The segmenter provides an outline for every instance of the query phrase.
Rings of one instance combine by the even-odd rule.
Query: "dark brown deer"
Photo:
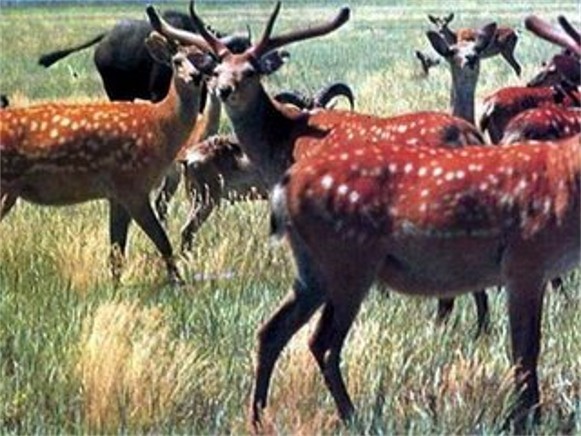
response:
[[[474,39],[459,39],[451,44],[440,32],[428,31],[426,34],[433,48],[449,63],[452,80],[450,98],[450,105],[452,114],[462,118],[473,124],[475,123],[474,110],[475,94],[480,71],[480,61],[486,49],[494,39],[497,27],[495,23],[491,23],[478,30]]]
[[[518,36],[513,28],[504,26],[498,26],[491,42],[485,49],[481,56],[483,58],[487,58],[495,56],[499,54],[508,62],[518,76],[520,76],[522,68],[513,55],[518,40]],[[454,19],[454,14],[452,13],[445,17],[441,17],[428,15],[428,19],[437,27],[438,31],[445,39],[449,45],[454,45],[461,41],[476,41],[479,37],[480,30],[468,28],[462,28],[452,32],[448,24]]]
[[[10,108],[0,111],[1,175],[1,217],[5,216],[18,198],[40,205],[69,205],[97,199],[107,199],[110,205],[109,220],[111,244],[123,254],[130,222],[134,220],[153,242],[165,261],[170,281],[181,282],[167,235],[152,210],[148,197],[151,190],[157,184],[194,127],[200,104],[202,77],[191,61],[207,46],[203,40],[191,37],[188,48],[176,49],[159,34],[154,34],[147,40],[148,47],[158,61],[170,63],[173,70],[172,83],[167,97],[157,104],[124,102],[86,104],[82,105],[53,103],[21,108]],[[118,257],[112,253],[114,278],[119,279]]]
[[[230,202],[245,200],[267,199],[268,190],[258,171],[241,149],[239,142],[234,135],[221,135],[212,137],[186,148],[177,159],[182,165],[190,206],[186,220],[181,230],[181,252],[191,251],[194,235],[223,199]],[[295,105],[299,110],[312,110],[326,107],[334,99],[343,95],[349,102],[353,110],[354,98],[351,88],[344,83],[336,82],[322,88],[311,96],[295,91],[285,91],[275,94],[274,99],[282,103]]]
[[[242,54],[233,54],[218,40],[206,31],[201,33],[219,59],[219,63],[199,65],[211,77],[210,86],[221,98],[241,147],[258,171],[269,189],[278,181],[284,172],[293,162],[316,152],[318,148],[313,144],[328,144],[325,138],[344,125],[350,126],[351,136],[358,128],[367,131],[371,143],[387,139],[411,146],[420,144],[432,147],[456,148],[484,142],[478,130],[471,124],[459,118],[436,112],[422,112],[387,118],[379,118],[368,115],[339,111],[318,111],[312,114],[291,110],[270,98],[259,80],[264,73],[254,59],[286,44],[326,34],[340,26],[348,19],[349,9],[342,9],[333,21],[308,29],[288,33],[274,37],[270,36],[281,3],[277,3],[275,10],[271,16],[262,39]],[[487,323],[486,297],[483,292],[475,293],[477,303],[479,332]],[[440,301],[439,320],[448,315],[451,308],[451,301]],[[203,23],[194,10],[192,1],[190,11],[199,28]],[[310,135],[321,136],[321,141],[306,141]],[[177,30],[171,34],[179,39],[181,32]],[[167,32],[172,27],[166,24]],[[182,41],[187,44],[187,37]],[[320,128],[326,133],[319,133]]]
[[[420,51],[416,50],[415,53],[416,58],[419,60],[422,68],[423,75],[427,77],[429,74],[429,70],[434,67],[440,64],[440,59],[436,59]]]

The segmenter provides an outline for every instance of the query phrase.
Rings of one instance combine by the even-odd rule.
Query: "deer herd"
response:
[[[426,111],[387,117],[355,112],[353,90],[343,82],[330,85],[311,98],[287,91],[271,98],[262,83],[262,77],[277,72],[290,56],[282,47],[335,32],[350,19],[351,10],[344,6],[334,17],[311,26],[272,35],[281,4],[277,3],[260,38],[234,50],[206,27],[190,1],[190,16],[197,33],[171,26],[150,5],[146,11],[153,30],[144,42],[153,60],[171,68],[173,74],[166,97],[156,102],[134,101],[82,104],[49,103],[27,107],[7,107],[0,110],[1,192],[0,217],[4,218],[19,198],[40,205],[69,205],[97,199],[108,200],[112,274],[119,281],[129,224],[134,219],[163,256],[171,283],[183,284],[164,225],[168,201],[183,176],[191,205],[182,233],[182,251],[191,250],[194,234],[221,199],[270,199],[272,234],[286,237],[296,264],[296,278],[285,300],[259,330],[257,359],[250,411],[251,423],[259,429],[275,363],[288,341],[321,308],[321,315],[308,344],[343,420],[351,419],[355,411],[340,370],[341,350],[361,304],[374,282],[400,293],[439,297],[438,319],[446,320],[456,296],[472,291],[477,305],[479,333],[487,326],[488,310],[485,288],[504,285],[507,298],[517,397],[511,416],[515,431],[523,431],[541,418],[537,365],[540,349],[542,304],[547,283],[579,266],[581,157],[579,97],[581,38],[577,30],[561,15],[558,27],[534,15],[526,17],[525,27],[537,36],[562,48],[526,86],[500,89],[484,99],[479,124],[475,118],[475,91],[482,59],[500,54],[519,77],[523,70],[514,55],[518,37],[514,29],[490,23],[478,29],[449,29],[453,16],[428,18],[437,28],[426,33],[429,43],[450,68],[452,81],[449,113]],[[324,108],[333,98],[344,95],[351,103],[351,111]],[[231,135],[216,135],[223,108],[232,126]],[[418,51],[426,75],[437,62]],[[149,195],[159,192],[155,212]]]

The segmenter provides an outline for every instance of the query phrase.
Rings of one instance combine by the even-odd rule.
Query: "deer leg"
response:
[[[258,346],[257,361],[251,408],[251,419],[253,427],[259,427],[261,410],[266,407],[269,384],[274,366],[282,350],[291,338],[311,317],[324,301],[325,293],[322,285],[314,273],[313,264],[306,250],[298,249],[294,251],[298,272],[292,289],[272,316],[260,329],[258,335]]]
[[[454,303],[454,298],[438,298],[438,304],[436,318],[436,325],[440,325],[444,324],[448,320],[453,309]]]
[[[221,191],[215,195],[199,195],[197,190],[191,193],[191,199],[190,208],[185,223],[182,227],[181,232],[181,249],[182,253],[191,251],[193,243],[193,235],[198,231],[201,226],[208,218],[214,209],[219,203],[221,195]]]
[[[346,422],[353,416],[355,409],[346,388],[340,369],[340,354],[349,329],[359,309],[359,305],[337,306],[330,302],[326,302],[322,314],[316,329],[309,343],[311,351],[315,358],[323,375],[325,383],[332,395],[335,402],[341,419]]]
[[[6,216],[15,204],[18,197],[9,193],[2,193],[0,201],[0,221]]]
[[[141,200],[126,206],[131,216],[155,245],[165,261],[169,279],[171,283],[181,285],[184,283],[175,264],[172,248],[166,233],[154,213],[147,196],[141,199]]]
[[[477,324],[476,339],[483,333],[487,333],[490,327],[490,316],[489,311],[488,298],[484,289],[480,291],[474,292],[472,294],[475,301],[477,313]]]
[[[179,186],[181,175],[180,177],[179,169],[174,163],[172,165],[163,179],[159,190],[154,201],[156,211],[160,221],[162,224],[166,225],[168,213],[168,205],[177,190]]]
[[[515,374],[518,399],[511,417],[513,421],[516,433],[524,433],[530,413],[533,412],[533,422],[537,424],[540,419],[539,398],[539,390],[537,374],[537,364],[540,348],[542,304],[545,285],[541,280],[535,280],[530,277],[517,279],[508,282],[508,303],[513,362],[517,365]]]
[[[116,283],[120,282],[121,271],[125,252],[128,230],[131,219],[130,215],[123,206],[114,200],[109,200],[109,228],[111,249],[110,258],[110,266],[113,278]]]

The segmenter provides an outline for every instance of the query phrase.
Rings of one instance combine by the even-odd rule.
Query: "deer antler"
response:
[[[270,17],[260,42],[249,49],[255,57],[259,58],[264,54],[271,51],[286,45],[303,40],[325,35],[337,29],[347,22],[350,17],[350,9],[344,6],[332,20],[308,28],[293,31],[274,37],[270,37],[274,23],[280,9],[280,2],[278,2]]]
[[[570,50],[577,56],[581,56],[581,45],[575,41],[573,37],[556,28],[548,22],[534,15],[530,15],[525,20],[525,27],[532,32],[541,38]],[[568,27],[564,28],[568,30]]]
[[[161,17],[157,11],[151,4],[146,7],[146,12],[150,22],[154,30],[167,37],[178,41],[186,45],[193,45],[204,51],[208,51],[210,48],[205,39],[200,36],[190,32],[179,29],[171,25]]]

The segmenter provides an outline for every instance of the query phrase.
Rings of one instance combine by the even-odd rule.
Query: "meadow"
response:
[[[249,432],[246,415],[253,375],[256,329],[278,304],[292,283],[294,269],[287,247],[268,242],[268,204],[261,202],[223,204],[196,236],[193,252],[178,261],[188,285],[176,289],[165,284],[165,269],[150,241],[133,225],[121,286],[114,286],[108,271],[108,221],[105,201],[64,208],[41,207],[20,202],[0,225],[0,434],[65,433],[140,433],[237,434]],[[306,343],[313,324],[306,326],[285,350],[273,377],[270,403],[265,416],[266,432],[286,434],[500,433],[513,399],[505,293],[490,289],[492,330],[475,341],[475,308],[470,296],[458,298],[450,323],[437,329],[434,324],[436,301],[384,294],[373,288],[347,340],[343,354],[343,366],[349,389],[359,413],[356,421],[346,427],[341,423]],[[425,14],[447,14],[439,2],[412,1],[352,1],[352,19],[345,27],[327,37],[290,46],[291,60],[280,72],[264,81],[269,90],[295,89],[310,92],[336,79],[350,83],[355,93],[357,110],[389,116],[414,110],[448,110],[450,75],[446,65],[440,65],[425,79],[413,54],[416,49],[430,51],[424,32],[430,28]],[[82,102],[106,99],[92,60],[92,48],[68,57],[47,70],[37,65],[38,55],[85,41],[125,17],[144,18],[144,4],[119,5],[0,7],[0,92],[8,95],[13,106],[57,100]],[[565,278],[564,292],[547,293],[544,306],[542,351],[539,366],[544,415],[538,434],[581,434],[581,277],[578,271]],[[454,3],[455,26],[478,26],[492,20],[521,29],[515,57],[524,65],[521,80],[500,57],[483,61],[477,95],[477,114],[483,96],[502,86],[523,84],[556,49],[525,31],[521,21],[531,11],[552,20],[564,12],[578,25],[578,2],[517,1],[495,2],[462,1]],[[207,22],[224,31],[243,30],[248,23],[256,36],[260,34],[272,2],[218,3],[199,1],[198,9]],[[285,2],[276,27],[278,31],[332,15],[345,1]],[[170,207],[169,232],[174,246],[179,247],[179,228],[186,214],[186,197],[181,191]],[[187,10],[187,2],[164,3],[162,7]],[[228,121],[224,118],[220,129],[228,131]]]

